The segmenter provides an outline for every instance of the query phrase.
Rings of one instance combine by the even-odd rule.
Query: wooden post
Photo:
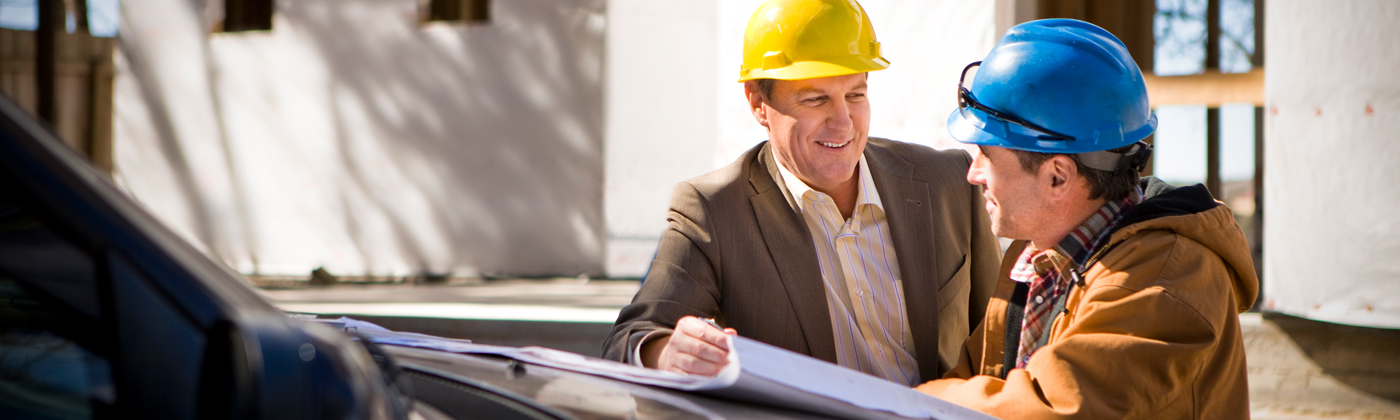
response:
[[[1220,50],[1221,27],[1220,23],[1222,3],[1222,0],[1207,0],[1207,31],[1206,48],[1205,69],[1219,69],[1221,51]]]
[[[52,126],[58,126],[57,115],[56,87],[57,47],[56,37],[58,32],[64,28],[64,13],[62,0],[38,0],[38,23],[35,36],[35,64],[37,91],[37,115]]]
[[[1217,198],[1224,198],[1220,174],[1220,155],[1221,135],[1220,110],[1218,106],[1207,108],[1206,130],[1207,134],[1206,153],[1206,185],[1210,192]],[[1207,0],[1207,30],[1205,70],[1219,70],[1220,64],[1220,41],[1221,35],[1220,20],[1222,0]]]
[[[1265,276],[1263,262],[1263,235],[1265,211],[1264,181],[1265,173],[1265,152],[1266,104],[1261,104],[1254,109],[1255,144],[1254,151],[1254,177],[1253,181],[1255,205],[1251,222],[1254,234],[1251,250],[1259,283],[1259,293],[1254,308],[1259,309],[1265,300],[1264,290]],[[1264,68],[1265,40],[1265,15],[1264,0],[1254,0],[1254,53],[1250,59],[1255,70]]]
[[[1254,307],[1258,309],[1263,301],[1263,284],[1265,278],[1262,265],[1263,251],[1264,207],[1264,179],[1265,163],[1264,159],[1265,137],[1265,107],[1254,107],[1254,124],[1255,130],[1254,147],[1254,177],[1253,182],[1255,206],[1251,221],[1253,233],[1251,251],[1260,285],[1260,292]]]
[[[98,51],[91,59],[89,66],[89,101],[87,135],[88,155],[93,165],[111,175],[114,169],[113,140],[113,87],[114,67],[112,54],[115,41],[110,38],[89,38],[88,43],[99,47]]]
[[[76,33],[86,34],[90,33],[88,14],[88,9],[87,0],[64,0],[65,10],[72,10],[75,19]]]
[[[1221,165],[1220,161],[1221,137],[1220,107],[1207,108],[1206,121],[1207,132],[1206,153],[1206,186],[1214,197],[1218,199],[1224,199],[1220,170]]]
[[[1254,19],[1253,23],[1254,35],[1254,52],[1251,58],[1252,66],[1257,69],[1264,67],[1265,37],[1265,9],[1264,5],[1266,0],[1254,0]]]
[[[1125,26],[1121,38],[1143,74],[1148,75],[1155,73],[1155,45],[1154,22],[1156,11],[1156,0],[1134,0],[1126,2],[1124,13],[1125,17]],[[1155,159],[1149,159],[1141,175],[1153,175]],[[1154,136],[1150,135],[1142,140],[1149,145],[1154,144]]]

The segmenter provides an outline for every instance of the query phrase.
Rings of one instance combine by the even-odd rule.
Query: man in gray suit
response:
[[[999,264],[1000,250],[991,232],[980,189],[963,181],[972,158],[963,151],[937,151],[923,146],[867,137],[871,108],[866,99],[867,72],[888,68],[866,14],[854,0],[769,0],[756,11],[746,33],[741,77],[754,118],[768,130],[769,139],[724,168],[682,183],[674,189],[666,230],[646,280],[631,304],[623,309],[603,349],[606,358],[676,372],[713,376],[727,363],[726,331],[912,386],[936,378],[956,363],[962,345],[983,315]],[[727,330],[721,332],[703,319],[712,319]]]

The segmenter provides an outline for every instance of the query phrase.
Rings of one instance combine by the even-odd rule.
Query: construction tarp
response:
[[[1304,0],[1271,0],[1266,3],[1265,82],[1266,99],[1263,258],[1265,309],[1323,321],[1383,328],[1400,328],[1400,217],[1395,216],[1400,204],[1400,144],[1400,78],[1396,77],[1400,62],[1400,34],[1394,27],[1400,20],[1400,2],[1377,0],[1327,2]]]
[[[184,236],[240,272],[265,275],[306,275],[319,266],[336,275],[397,276],[420,275],[601,275],[603,244],[602,139],[604,0],[493,0],[487,23],[422,22],[424,2],[413,0],[277,0],[272,31],[213,33],[224,7],[218,0],[147,0],[123,2],[115,99],[115,178],[136,198]]]

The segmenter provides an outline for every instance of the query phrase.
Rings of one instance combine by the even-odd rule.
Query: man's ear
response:
[[[744,82],[745,94],[749,103],[751,112],[758,123],[766,128],[768,127],[767,109],[764,105],[765,98],[760,90],[756,81],[751,80]]]
[[[1064,155],[1054,155],[1042,164],[1042,179],[1047,182],[1052,197],[1063,197],[1080,184],[1078,166],[1071,157]]]

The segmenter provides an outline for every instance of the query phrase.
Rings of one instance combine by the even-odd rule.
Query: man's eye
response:
[[[827,100],[827,96],[817,96],[819,97],[814,97],[803,99],[801,102],[805,104],[818,104]]]
[[[860,101],[865,99],[866,98],[866,94],[862,93],[852,93],[854,94],[849,94],[847,95],[847,99],[853,101]]]

